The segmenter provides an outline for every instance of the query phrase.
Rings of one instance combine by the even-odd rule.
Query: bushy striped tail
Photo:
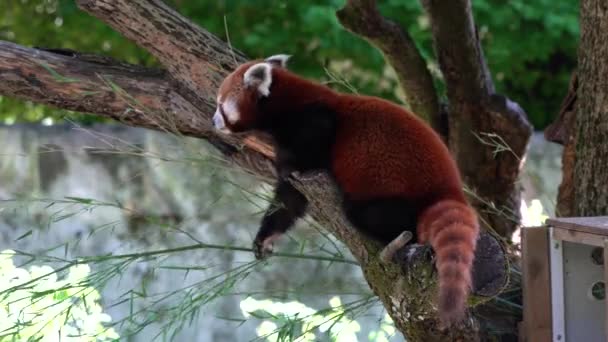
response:
[[[445,328],[462,321],[465,317],[467,299],[471,288],[471,274],[475,248],[479,230],[477,216],[474,210],[465,203],[453,200],[441,200],[426,209],[419,218],[417,231],[419,243],[430,243],[435,253],[439,284],[438,297],[439,315],[441,326]]]

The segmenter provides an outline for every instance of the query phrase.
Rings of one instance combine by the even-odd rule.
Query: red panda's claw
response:
[[[273,244],[267,239],[263,240],[259,239],[255,239],[253,244],[253,248],[254,255],[257,260],[263,260],[267,258],[272,254],[273,250]]]

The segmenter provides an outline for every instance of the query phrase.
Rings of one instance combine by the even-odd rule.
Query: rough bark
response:
[[[576,104],[575,129],[576,138],[574,177],[574,195],[575,201],[574,216],[592,216],[608,214],[608,193],[605,188],[608,183],[608,173],[605,168],[608,163],[608,94],[608,44],[608,4],[603,0],[582,0],[580,6],[580,18],[581,37],[578,60],[578,70],[579,84]]]
[[[8,42],[0,42],[0,67],[2,80],[0,87],[3,94],[10,94],[20,98],[80,112],[89,112],[106,115],[113,119],[127,124],[136,122],[138,126],[156,129],[170,127],[169,123],[179,128],[178,131],[206,137],[213,133],[205,122],[206,118],[197,116],[200,110],[207,111],[215,107],[211,101],[204,101],[204,108],[197,108],[172,89],[166,71],[143,68],[133,65],[122,64],[109,58],[105,58],[64,50],[51,50],[47,51],[27,48]],[[166,118],[146,116],[145,108],[159,109],[167,113]]]
[[[375,0],[348,0],[343,8],[337,11],[336,15],[342,25],[350,31],[364,38],[379,49],[384,55],[387,61],[395,70],[401,87],[405,95],[406,103],[413,112],[426,119],[444,138],[447,132],[441,119],[439,102],[432,78],[425,61],[408,32],[395,23],[383,17],[378,10]]]
[[[195,104],[184,98],[173,85],[170,77],[165,70],[145,68],[135,65],[121,63],[110,58],[64,50],[46,50],[27,48],[10,42],[0,41],[0,94],[79,112],[92,113],[113,119],[128,125],[161,130],[169,133],[204,138],[226,154],[236,150],[235,146],[246,149],[246,153],[260,153],[266,156],[273,156],[272,151],[262,140],[250,139],[245,141],[232,137],[219,137],[209,123],[209,115],[203,113],[212,113],[215,108],[215,101],[211,102],[208,97],[200,99]]]
[[[201,29],[159,0],[131,1],[96,0],[77,0],[76,2],[80,8],[103,21],[132,41],[144,48],[157,58],[167,69],[172,77],[176,78],[178,83],[194,93],[199,98],[209,98],[213,103],[215,100],[215,90],[225,75],[247,59],[241,52],[228,48],[225,43],[209,32]]]
[[[576,155],[575,151],[576,145],[576,139],[574,125],[577,98],[578,84],[577,72],[573,73],[567,93],[562,103],[557,119],[549,126],[545,130],[544,135],[547,140],[563,145],[564,149],[562,155],[562,181],[559,187],[556,208],[556,216],[567,217],[575,216],[574,178],[574,174]]]
[[[219,136],[210,128],[216,87],[227,71],[243,59],[240,53],[232,54],[230,48],[207,32],[193,25],[158,0],[79,0],[80,6],[149,50],[162,62],[168,71],[150,70],[97,57],[72,53],[46,51],[23,48],[10,43],[0,43],[0,78],[0,94],[114,118],[131,125],[147,127],[207,139],[219,147],[228,161],[268,180],[272,179],[272,151],[262,138],[247,136]],[[361,265],[366,280],[384,304],[399,330],[412,341],[430,340],[435,341],[460,339],[471,340],[489,336],[489,332],[479,330],[485,318],[475,315],[463,328],[441,332],[436,327],[434,302],[435,284],[432,262],[425,249],[413,254],[417,257],[408,265],[387,265],[380,262],[378,256],[379,246],[358,234],[347,223],[339,209],[333,187],[325,175],[313,180],[298,181],[294,184],[312,201],[311,214],[331,233],[344,242]],[[493,296],[503,288],[509,268],[500,244],[492,237],[485,235],[479,244],[474,274],[475,293],[484,296]],[[481,296],[473,300],[476,304],[485,301]],[[508,285],[517,288],[517,282]],[[97,75],[111,75],[106,78]]]
[[[520,189],[517,182],[526,151],[532,128],[525,113],[518,104],[501,95],[495,93],[493,83],[486,64],[474,24],[470,0],[421,0],[423,6],[430,17],[435,53],[445,80],[449,102],[448,116],[449,128],[448,144],[458,164],[465,182],[472,194],[471,198],[480,213],[486,228],[492,229],[502,236],[509,238],[519,224]]]

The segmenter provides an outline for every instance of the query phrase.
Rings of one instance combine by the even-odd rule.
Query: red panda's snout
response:
[[[223,133],[229,134],[230,130],[226,125],[223,115],[221,113],[219,108],[217,108],[214,114],[212,119],[213,125],[216,130],[218,130]]]

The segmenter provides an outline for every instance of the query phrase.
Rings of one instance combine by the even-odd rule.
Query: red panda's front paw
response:
[[[272,254],[273,250],[273,246],[272,239],[270,238],[262,239],[256,238],[253,243],[253,248],[252,248],[256,259],[259,260],[263,260],[270,256]]]

